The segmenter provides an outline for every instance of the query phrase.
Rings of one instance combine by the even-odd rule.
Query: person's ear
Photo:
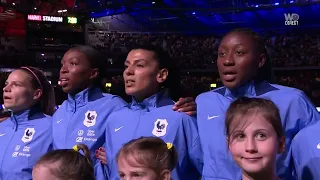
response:
[[[258,63],[258,68],[259,68],[263,67],[266,61],[266,54],[265,53],[261,53],[259,56]]]
[[[35,100],[39,100],[42,95],[42,90],[40,89],[39,89],[35,90],[35,92],[33,94],[33,99]]]
[[[170,180],[171,178],[171,172],[168,170],[164,170],[160,173],[160,177],[162,177],[159,179],[164,180]]]
[[[169,74],[168,69],[165,68],[160,70],[159,71],[157,75],[157,81],[158,83],[162,83],[167,79],[168,75]]]
[[[96,68],[94,68],[91,73],[90,78],[91,79],[96,79],[97,78],[99,74],[99,70]]]

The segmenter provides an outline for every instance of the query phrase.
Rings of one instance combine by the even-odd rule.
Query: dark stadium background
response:
[[[121,76],[124,61],[127,53],[133,45],[151,42],[164,47],[171,55],[181,69],[183,96],[195,96],[200,93],[221,86],[217,72],[216,65],[217,48],[219,40],[224,33],[234,28],[246,27],[251,28],[264,35],[268,50],[272,59],[276,83],[298,88],[304,91],[316,105],[320,106],[320,0],[314,0],[197,0],[161,0],[155,1],[137,0],[21,0],[0,0],[0,83],[1,91],[7,75],[14,68],[27,65],[35,66],[42,69],[55,87],[57,98],[59,104],[67,97],[58,87],[58,75],[60,64],[63,53],[74,44],[88,44],[95,47],[105,54],[105,59],[108,63],[107,69],[109,73],[104,82],[108,91],[131,100],[124,95],[124,89]],[[64,22],[54,22],[32,21],[28,20],[28,15],[44,15],[64,18]],[[299,17],[297,25],[285,25],[285,14],[297,14]],[[68,17],[75,17],[78,21],[71,23],[67,21]]]

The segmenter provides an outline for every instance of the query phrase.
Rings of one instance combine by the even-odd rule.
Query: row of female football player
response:
[[[262,38],[249,29],[236,29],[226,34],[220,43],[217,62],[219,74],[224,86],[215,90],[199,95],[196,100],[197,108],[191,98],[180,99],[176,104],[171,98],[179,96],[179,76],[169,56],[161,49],[151,46],[137,47],[130,51],[124,63],[125,67],[123,74],[126,93],[132,96],[132,102],[127,104],[119,97],[101,92],[100,82],[105,73],[104,58],[93,48],[86,46],[77,46],[66,52],[61,62],[60,78],[62,90],[68,94],[68,99],[55,111],[53,90],[43,74],[34,67],[22,67],[10,73],[4,88],[4,106],[12,111],[12,115],[0,123],[0,141],[4,144],[0,148],[0,179],[32,179],[32,169],[41,156],[52,150],[71,149],[76,144],[82,143],[86,145],[93,162],[94,175],[96,179],[143,179],[148,174],[139,172],[136,168],[148,163],[150,168],[159,169],[148,160],[127,157],[130,163],[119,162],[119,152],[133,152],[127,142],[142,137],[157,137],[172,145],[178,154],[175,168],[166,167],[171,171],[171,179],[226,179],[309,179],[320,177],[316,158],[320,157],[318,141],[313,137],[318,129],[320,116],[303,92],[293,88],[272,84],[271,62],[266,51]],[[58,154],[47,166],[42,177],[47,177],[45,173],[55,172],[55,177],[72,172],[60,162]],[[151,148],[152,143],[145,143],[139,147],[145,149]],[[157,179],[169,176],[161,176],[162,171],[156,171]],[[125,143],[128,147],[126,151],[121,149]],[[73,179],[81,179],[73,174]],[[302,147],[308,151],[302,151]],[[152,158],[157,162],[158,158]],[[240,98],[245,96],[250,98]]]

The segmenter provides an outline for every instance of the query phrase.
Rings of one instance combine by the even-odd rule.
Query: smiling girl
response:
[[[233,102],[227,110],[225,126],[226,130],[228,147],[234,160],[242,170],[242,180],[280,180],[276,173],[276,156],[284,151],[285,143],[285,139],[283,135],[284,134],[278,109],[272,101],[258,98],[240,98]]]

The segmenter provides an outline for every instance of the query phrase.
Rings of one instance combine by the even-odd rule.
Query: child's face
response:
[[[249,174],[254,174],[268,171],[272,172],[275,168],[276,159],[276,155],[282,151],[282,139],[280,140],[271,124],[261,115],[249,115],[240,119],[240,124],[236,124],[239,122],[233,122],[230,129],[233,130],[229,138],[229,150],[231,151],[234,161],[241,167],[243,171]]]
[[[50,170],[50,167],[43,165],[37,165],[34,169],[33,167],[32,176],[33,180],[57,180],[57,177],[54,176]]]
[[[133,160],[133,158],[130,158],[130,161],[127,160],[127,158],[121,157],[119,157],[118,162],[118,171],[121,180],[160,180],[164,179],[159,176],[161,175],[157,175],[155,171],[147,167],[144,167]]]

